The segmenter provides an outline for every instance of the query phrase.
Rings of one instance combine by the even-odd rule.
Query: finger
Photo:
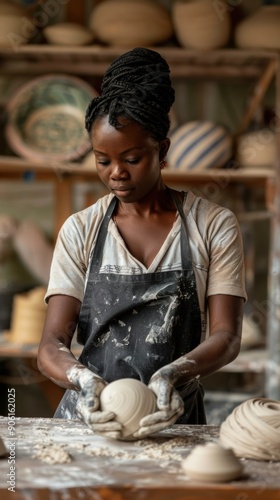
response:
[[[117,431],[113,432],[98,432],[98,435],[101,437],[112,439],[120,440],[122,437],[122,433]]]
[[[163,411],[168,409],[170,404],[170,400],[172,388],[173,388],[166,380],[162,379],[163,380],[158,381],[154,390],[157,396],[157,406],[159,410],[163,410]],[[153,383],[152,383],[150,388],[153,390]]]
[[[104,423],[114,420],[116,415],[115,414],[114,412],[110,411],[90,411],[88,417],[91,423],[101,424]]]
[[[180,415],[181,414],[175,414],[168,420],[164,422],[159,422],[153,425],[142,427],[135,433],[134,432],[133,437],[137,438],[141,438],[141,439],[154,433],[159,432],[171,426],[176,422]]]
[[[79,413],[83,414],[83,413],[88,411],[93,412],[97,411],[99,408],[99,399],[97,398],[92,399],[94,398],[89,399],[80,397],[77,402],[76,408]]]
[[[84,407],[78,408],[77,407],[77,412],[80,417],[81,418],[87,423],[95,422],[98,423],[105,423],[111,421],[115,418],[115,414],[112,412],[106,411],[102,412],[98,411],[91,411],[91,409],[89,409],[83,406]]]
[[[140,427],[150,427],[156,425],[160,423],[167,424],[172,420],[170,419],[175,419],[175,421],[181,416],[184,410],[180,409],[175,412],[157,412],[149,416],[143,418],[140,422]]]
[[[153,425],[157,422],[161,421],[165,422],[165,421],[169,420],[170,416],[170,411],[159,411],[152,414],[148,415],[144,417],[140,420],[140,426],[143,427]],[[175,412],[172,412],[172,416],[174,413]]]
[[[178,392],[175,390],[173,390],[171,397],[170,405],[170,409],[174,412],[184,408],[184,404],[182,399]]]

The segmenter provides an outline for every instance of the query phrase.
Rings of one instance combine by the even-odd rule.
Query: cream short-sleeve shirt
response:
[[[243,246],[240,228],[236,217],[229,209],[222,207],[196,195],[189,191],[185,196],[183,206],[187,226],[200,307],[203,331],[201,340],[204,340],[207,329],[207,321],[206,300],[209,295],[224,294],[242,297],[246,300]],[[78,299],[82,302],[86,284],[90,261],[100,226],[113,195],[109,194],[101,198],[93,205],[70,216],[60,230],[56,244],[53,257],[48,288],[45,299],[46,303],[51,295],[60,294],[68,295]],[[174,224],[158,254],[148,269],[144,265],[131,255],[126,246],[113,221],[109,223],[108,234],[105,242],[102,263],[100,272],[128,274],[150,273],[162,271],[177,270],[181,268],[181,256],[180,239],[181,217],[177,214]]]

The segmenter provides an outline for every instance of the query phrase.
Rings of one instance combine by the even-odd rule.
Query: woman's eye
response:
[[[97,164],[102,165],[100,166],[105,166],[109,165],[109,161],[107,160],[97,160]]]
[[[127,159],[126,162],[132,165],[136,164],[140,161],[137,157],[137,159]]]

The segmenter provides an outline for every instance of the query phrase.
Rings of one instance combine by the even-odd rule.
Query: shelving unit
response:
[[[280,126],[276,127],[278,156],[274,169],[248,171],[241,168],[237,170],[230,169],[210,170],[206,172],[193,172],[179,173],[168,170],[163,174],[168,185],[179,185],[185,187],[200,187],[211,183],[220,189],[231,188],[242,185],[253,188],[257,186],[263,189],[267,213],[271,219],[271,230],[268,302],[271,306],[268,314],[267,341],[268,357],[266,383],[266,395],[274,399],[280,399],[280,249],[279,245],[280,217]],[[187,79],[224,80],[258,81],[269,83],[271,77],[275,78],[276,94],[275,110],[279,114],[280,105],[280,54],[276,52],[262,51],[244,51],[232,49],[226,49],[208,52],[202,52],[174,47],[158,47],[157,49],[169,63],[173,80]],[[97,45],[70,48],[31,44],[21,46],[18,51],[8,48],[0,49],[0,64],[1,74],[10,76],[19,75],[32,76],[48,73],[67,73],[100,79],[111,62],[127,49],[116,47],[102,47]],[[34,181],[53,181],[56,196],[55,217],[55,231],[56,235],[65,218],[73,212],[73,187],[80,182],[98,183],[99,179],[95,171],[84,167],[79,163],[49,165],[29,162],[13,156],[4,157],[0,156],[0,179],[21,180],[25,172],[33,171]],[[244,116],[243,127],[249,122],[256,101],[263,96],[257,96],[257,86]]]

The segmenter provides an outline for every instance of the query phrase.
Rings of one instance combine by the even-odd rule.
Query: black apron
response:
[[[177,209],[181,217],[181,252],[182,270],[127,275],[121,274],[100,273],[103,250],[109,223],[117,203],[116,196],[112,199],[101,225],[92,257],[84,299],[82,304],[78,324],[77,339],[84,347],[78,361],[109,382],[122,378],[137,378],[147,385],[154,372],[187,353],[199,345],[201,336],[201,322],[200,311],[184,212],[181,203],[170,191]],[[185,413],[176,423],[201,424],[206,423],[203,401],[203,387],[198,382],[189,394],[188,388],[177,388],[185,402]],[[57,418],[78,418],[75,410],[78,393],[67,389],[54,415]]]

